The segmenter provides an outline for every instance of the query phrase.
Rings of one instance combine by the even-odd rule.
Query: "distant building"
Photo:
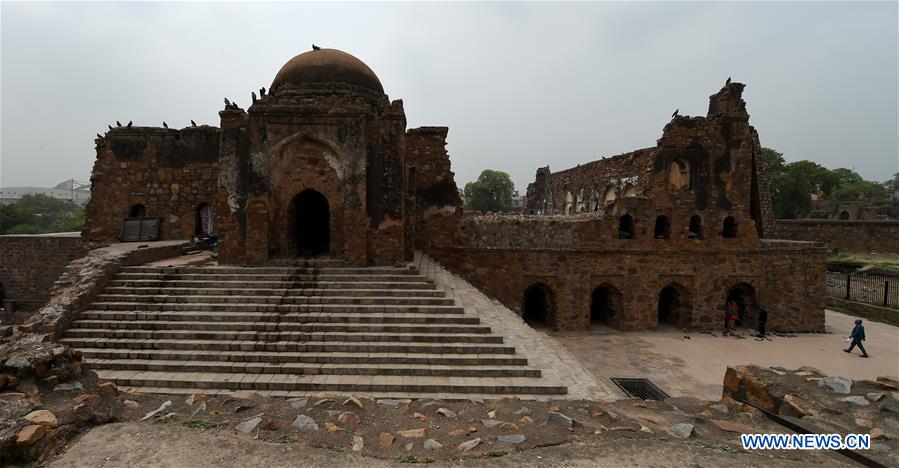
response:
[[[79,206],[84,207],[90,199],[90,183],[79,181],[75,179],[69,179],[58,184],[52,188],[38,187],[10,187],[0,188],[0,205],[12,204],[16,202],[26,195],[35,195],[39,194],[49,196],[59,200],[68,201],[74,203]]]
[[[512,196],[512,206],[511,211],[516,212],[521,212],[523,209],[523,198],[520,194],[518,190],[514,190]]]

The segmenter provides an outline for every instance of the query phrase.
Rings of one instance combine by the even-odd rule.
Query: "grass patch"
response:
[[[491,450],[486,454],[490,457],[501,457],[507,455],[508,452],[504,451],[506,450],[501,450],[497,449],[499,450]]]
[[[871,265],[877,268],[899,272],[899,255],[891,254],[867,253],[839,252],[830,253],[825,257],[829,261],[841,261],[857,263],[865,265]]]
[[[899,319],[884,318],[870,317],[862,317],[867,321],[876,322],[898,327],[899,327]],[[827,305],[826,309],[836,312],[842,313],[850,316],[857,317],[861,316],[858,313],[843,307],[831,305]]]
[[[726,444],[720,443],[713,443],[701,440],[696,440],[687,442],[687,444],[698,447],[711,449],[731,453],[735,453],[738,451]]]
[[[205,420],[196,419],[183,422],[182,425],[189,428],[202,430],[204,431],[212,429],[216,427],[216,424]]]
[[[397,455],[394,460],[399,463],[431,463],[435,461],[429,456],[426,456],[420,459],[418,456],[410,454],[406,454],[402,455]]]

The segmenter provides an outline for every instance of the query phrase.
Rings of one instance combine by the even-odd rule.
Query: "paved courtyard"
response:
[[[717,399],[721,396],[723,376],[728,365],[755,364],[762,366],[778,366],[793,369],[803,366],[812,366],[830,375],[839,375],[859,379],[873,379],[879,375],[899,376],[899,327],[864,320],[867,338],[864,344],[871,357],[864,360],[856,349],[851,355],[840,351],[848,345],[844,340],[851,330],[855,317],[828,310],[826,314],[827,333],[795,334],[790,337],[769,335],[769,340],[757,341],[750,330],[741,330],[744,339],[697,333],[688,333],[672,328],[655,331],[621,333],[610,329],[579,333],[549,333],[573,356],[577,356],[584,367],[588,368],[599,381],[607,384],[618,398],[626,396],[610,381],[612,377],[648,378],[671,396],[694,396],[706,399]]]

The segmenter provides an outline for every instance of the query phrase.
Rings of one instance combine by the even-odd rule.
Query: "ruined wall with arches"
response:
[[[822,331],[824,324],[824,298],[825,272],[822,247],[811,248],[805,244],[766,240],[754,248],[620,251],[597,248],[562,248],[520,249],[505,247],[432,246],[430,254],[447,267],[518,313],[524,315],[526,290],[539,283],[553,299],[553,308],[542,323],[549,328],[575,331],[601,325],[624,331],[650,330],[662,326],[696,329],[721,329],[724,325],[724,304],[735,289],[743,293],[739,298],[745,326],[754,326],[759,304],[769,311],[768,329],[784,331]]]
[[[130,217],[161,217],[161,239],[181,239],[193,237],[197,232],[197,214],[202,205],[211,206],[215,201],[218,180],[219,128],[201,126],[179,129],[140,127],[117,127],[110,131],[105,138],[96,140],[97,157],[91,174],[92,196],[86,208],[86,220],[82,238],[89,242],[106,242],[119,240],[123,219]]]

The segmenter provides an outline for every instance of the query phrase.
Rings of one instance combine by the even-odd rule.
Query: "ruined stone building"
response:
[[[582,330],[599,323],[620,330],[645,330],[667,323],[680,327],[721,328],[725,299],[737,300],[744,324],[753,324],[760,305],[769,309],[769,328],[784,330],[822,330],[824,276],[823,249],[816,244],[777,241],[764,174],[759,164],[761,146],[742,99],[743,84],[731,83],[712,96],[707,117],[674,116],[655,146],[556,172],[541,167],[527,190],[523,215],[464,215],[446,148],[447,127],[407,129],[402,100],[389,101],[377,76],[361,60],[341,51],[325,49],[303,53],[289,60],[247,109],[228,104],[220,113],[220,127],[200,126],[177,129],[153,127],[119,127],[98,140],[84,240],[98,242],[118,240],[125,217],[159,217],[163,240],[217,233],[220,264],[261,265],[280,259],[324,254],[352,265],[392,265],[411,260],[417,248],[532,321],[567,330]]]

